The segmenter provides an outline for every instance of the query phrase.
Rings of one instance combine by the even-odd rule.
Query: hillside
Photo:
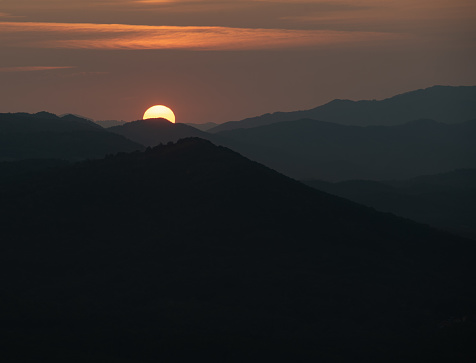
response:
[[[251,128],[286,121],[292,121],[307,118],[348,125],[366,126],[371,125],[396,125],[419,119],[431,119],[445,123],[459,123],[476,118],[476,86],[461,86],[457,87],[447,86],[434,86],[429,88],[412,91],[382,100],[369,100],[355,101],[338,99],[321,106],[308,110],[288,112],[278,112],[245,119],[240,121],[233,121],[224,123],[208,130],[212,133],[242,128]]]
[[[39,112],[35,114],[21,113],[0,113],[0,133],[22,133],[45,132],[60,132],[83,131],[100,131],[101,127],[89,120],[81,118],[77,116],[69,114],[60,117],[54,114],[46,112]]]
[[[437,228],[447,230],[476,240],[476,169],[462,169],[447,173],[423,176],[407,180],[375,182],[377,181],[356,180],[333,183],[313,180],[305,181],[306,184],[326,192],[343,197],[384,212],[388,212],[420,222],[429,224]]]
[[[186,124],[202,131],[207,131],[214,127],[218,126],[218,124],[213,122],[206,122],[208,123],[203,123],[199,124],[195,123],[186,123]]]
[[[5,226],[0,231],[2,246],[0,268],[5,278],[0,293],[0,337],[3,359],[12,361],[125,362],[190,361],[198,358],[218,362],[269,361],[381,362],[444,361],[462,362],[472,354],[471,340],[474,336],[474,266],[475,243],[314,190],[227,149],[200,139],[186,139],[166,146],[80,163],[18,178],[2,184],[0,217]]]
[[[213,135],[215,141],[230,147],[248,157],[287,175],[299,179],[318,179],[330,181],[339,181],[353,179],[385,180],[410,178],[425,174],[435,174],[461,168],[476,168],[476,120],[451,125],[429,120],[419,120],[396,126],[349,126],[307,119],[295,121],[282,122],[259,127],[221,132]]]
[[[25,159],[58,159],[79,160],[89,158],[99,158],[111,153],[126,152],[143,149],[142,145],[133,142],[123,137],[108,132],[94,122],[71,115],[61,117],[45,112],[34,114],[21,113],[11,114],[0,114],[0,161],[11,161]]]
[[[116,126],[120,126],[126,123],[126,121],[120,120],[122,121],[116,120],[99,120],[94,122],[104,128],[108,128]]]
[[[131,140],[146,146],[155,146],[161,143],[175,142],[181,138],[192,137],[207,137],[206,133],[186,124],[176,123],[172,123],[165,119],[146,119],[125,123],[125,124],[108,128],[108,131],[126,137]]]

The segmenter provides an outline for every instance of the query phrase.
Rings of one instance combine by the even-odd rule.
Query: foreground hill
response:
[[[265,126],[221,132],[214,135],[217,141],[230,147],[248,157],[287,175],[300,179],[319,179],[331,181],[337,181],[353,179],[372,179],[377,180],[409,178],[424,174],[434,174],[461,168],[476,168],[476,120],[450,125],[428,120],[419,120],[396,126],[372,126],[364,127],[343,125],[307,119],[295,121],[283,122]]]
[[[0,337],[3,361],[119,362],[196,361],[271,361],[376,362],[441,361],[461,362],[471,357],[474,334],[474,243],[319,192],[251,161],[230,150],[200,139],[187,139],[169,145],[69,166],[38,174],[21,175],[14,181],[2,183],[0,190],[1,245],[0,268],[5,277],[0,292]]]
[[[34,114],[21,113],[11,114],[0,114],[0,161],[6,161],[26,159],[64,159],[77,160],[91,158],[103,157],[108,154],[120,152],[130,152],[136,150],[143,149],[143,146],[133,142],[123,137],[108,132],[94,122],[71,115],[61,117],[45,112]]]
[[[372,125],[396,125],[418,119],[431,119],[446,123],[459,123],[476,118],[476,86],[462,86],[458,87],[446,86],[436,86],[409,92],[379,101],[373,100],[352,101],[348,100],[335,100],[310,110],[289,112],[277,112],[256,117],[249,118],[239,121],[233,121],[222,124],[208,130],[213,133],[240,128],[249,128],[266,125],[278,122],[298,120],[306,118],[315,119],[342,124],[363,126]]]
[[[207,137],[206,133],[191,126],[179,123],[172,123],[165,119],[161,118],[157,119],[151,119],[129,122],[122,125],[107,128],[110,132],[124,136],[131,140],[146,146],[155,146],[161,143],[175,142],[181,138],[192,137]]]
[[[476,169],[462,169],[447,173],[424,176],[407,180],[393,181],[376,181],[356,180],[334,183],[312,180],[304,182],[318,189],[329,193],[334,194],[377,209],[384,212],[389,212],[459,234],[476,240]]]

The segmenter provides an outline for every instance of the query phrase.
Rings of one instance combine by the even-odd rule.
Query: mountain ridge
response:
[[[121,136],[109,133],[100,126],[91,121],[69,114],[61,117],[47,112],[40,112],[35,114],[21,113],[7,113],[0,114],[0,161],[11,161],[23,159],[58,159],[79,160],[89,158],[103,157],[107,154],[119,152],[131,151],[143,149],[143,146]]]
[[[146,146],[155,146],[161,143],[175,142],[186,137],[202,137],[206,138],[207,134],[204,132],[189,125],[180,123],[173,123],[163,118],[140,120],[124,123],[126,124],[110,127],[106,130],[112,133],[124,136],[133,141]]]
[[[460,169],[455,171],[433,175],[425,175],[410,179],[402,180],[373,181],[369,180],[351,180],[335,183],[313,180],[302,181],[306,184],[323,191],[349,199],[361,204],[375,208],[380,211],[393,213],[397,215],[428,224],[439,229],[443,229],[462,236],[476,240],[476,208],[476,169]]]
[[[247,129],[239,129],[215,133],[211,139],[224,145],[228,145],[249,158],[263,163],[289,176],[299,179],[321,179],[331,181],[351,179],[362,179],[381,180],[399,178],[408,178],[424,174],[430,174],[448,171],[458,168],[476,168],[476,147],[472,141],[476,136],[476,119],[458,124],[447,124],[430,120],[418,120],[399,125],[387,126],[359,126],[345,125],[309,119],[285,121]]]
[[[208,130],[212,133],[240,128],[248,128],[266,125],[277,122],[298,120],[304,118],[319,119],[324,121],[352,125],[364,126],[373,125],[393,125],[407,122],[415,119],[428,118],[447,123],[455,123],[467,121],[476,117],[476,86],[444,86],[439,85],[407,92],[381,100],[363,100],[357,101],[336,99],[325,104],[308,110],[270,113],[237,121],[226,122]]]

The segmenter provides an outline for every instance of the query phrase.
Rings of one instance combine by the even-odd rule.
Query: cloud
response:
[[[21,66],[19,67],[0,67],[0,72],[22,72],[43,71],[56,70],[63,69],[70,69],[75,68],[77,67],[69,66]]]
[[[58,48],[77,49],[170,49],[193,50],[252,50],[315,47],[342,44],[372,43],[393,40],[402,39],[402,35],[394,33],[316,30],[267,29],[197,26],[155,26],[112,24],[73,23],[6,22],[0,22],[0,45],[14,47]]]

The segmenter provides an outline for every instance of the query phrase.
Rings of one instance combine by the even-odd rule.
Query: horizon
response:
[[[380,99],[349,99],[337,98],[323,104],[320,104],[316,106],[311,108],[312,109],[320,107],[325,105],[334,101],[350,101],[354,102],[369,101],[383,101],[401,95],[415,92],[437,87],[451,87],[455,88],[460,87],[476,87],[476,83],[475,85],[435,85],[420,89],[411,90],[403,93]],[[116,122],[122,122],[127,123],[139,121],[143,121],[143,119],[141,118],[129,120],[114,120],[110,119],[104,120],[93,119],[93,118],[86,115],[81,115],[69,112],[61,114],[57,114],[48,110],[38,110],[40,111],[26,112],[22,111],[14,112],[5,112],[8,113],[25,113],[34,115],[40,113],[49,113],[61,118],[62,117],[70,115],[78,117],[94,122],[105,122],[109,121]],[[209,123],[220,125],[228,122],[243,121],[241,120],[228,120],[220,122],[204,122],[200,123],[196,122],[178,122],[176,123],[203,125]],[[277,110],[268,112],[258,115],[253,115],[248,118],[260,117],[270,114],[292,112],[307,111],[309,110],[295,110],[285,111]],[[162,117],[158,117],[161,118],[168,120]]]

